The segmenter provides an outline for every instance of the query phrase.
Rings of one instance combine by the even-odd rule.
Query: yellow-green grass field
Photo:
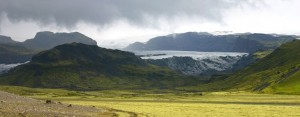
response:
[[[215,117],[238,117],[242,116],[251,117],[289,117],[300,116],[300,95],[285,95],[263,94],[259,94],[244,92],[189,92],[165,90],[150,90],[132,91],[128,90],[124,91],[116,90],[90,91],[71,91],[59,89],[45,89],[37,88],[39,89],[20,87],[4,86],[0,86],[0,90],[15,93],[34,98],[44,100],[49,99],[66,103],[90,106],[95,106],[101,108],[108,108],[120,116],[142,116],[174,117],[200,117],[204,116]]]

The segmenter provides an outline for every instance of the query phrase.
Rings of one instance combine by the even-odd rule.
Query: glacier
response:
[[[239,68],[243,67],[247,65],[245,61],[248,61],[249,55],[248,53],[228,52],[207,52],[185,51],[162,51],[157,50],[153,51],[131,51],[134,53],[138,56],[147,61],[148,63],[156,65],[161,66],[167,67],[171,69],[182,73],[186,75],[198,76],[201,75],[211,75],[223,72],[233,71]]]
[[[0,64],[0,74],[6,73],[7,72],[11,69],[15,67],[23,64],[27,63],[29,62],[24,62],[26,63],[21,63],[7,64]]]

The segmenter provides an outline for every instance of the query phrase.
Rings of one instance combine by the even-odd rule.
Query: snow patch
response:
[[[24,62],[26,63],[22,63],[8,64],[0,64],[0,74],[6,73],[11,69],[15,67],[23,64],[27,63],[29,62]]]

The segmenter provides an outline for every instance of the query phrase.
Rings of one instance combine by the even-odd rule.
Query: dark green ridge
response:
[[[200,81],[195,78],[188,78],[177,73],[169,69],[148,64],[138,57],[136,57],[133,53],[116,50],[101,48],[95,45],[87,45],[79,43],[72,43],[58,46],[52,49],[40,53],[34,56],[33,57],[31,62],[17,67],[13,69],[8,73],[1,76],[0,79],[0,83],[6,85],[14,85],[32,87],[57,88],[62,88],[76,90],[90,90],[113,89],[171,89],[178,86],[195,85]]]

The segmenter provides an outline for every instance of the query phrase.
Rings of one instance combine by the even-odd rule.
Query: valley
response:
[[[30,88],[22,87],[0,86],[0,90],[14,93],[28,97],[43,100],[49,100],[76,105],[81,105],[90,107],[94,106],[101,109],[106,109],[118,116],[124,117],[131,116],[135,116],[144,117],[148,116],[152,117],[157,116],[163,117],[184,116],[213,116],[217,117],[230,116],[236,117],[241,116],[262,116],[260,117],[269,116],[279,117],[286,116],[299,116],[300,106],[300,95],[285,95],[265,94],[261,94],[245,92],[193,92],[169,90],[113,90],[91,91],[71,91],[59,89],[52,89]]]

